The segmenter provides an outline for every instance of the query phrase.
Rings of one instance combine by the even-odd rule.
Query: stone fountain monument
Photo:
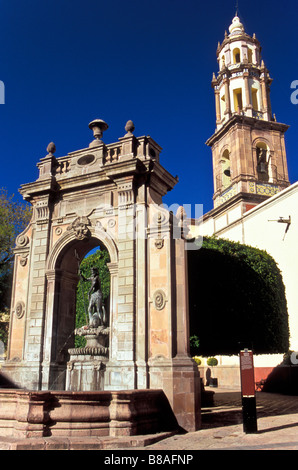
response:
[[[84,400],[105,400],[106,414],[106,429],[119,429],[117,421],[120,409],[124,402],[130,416],[137,416],[133,402],[137,398],[148,404],[151,397],[164,393],[180,426],[187,431],[194,431],[200,427],[200,382],[198,370],[189,353],[187,240],[183,234],[183,221],[163,206],[163,196],[173,189],[178,181],[160,163],[161,147],[149,136],[134,137],[134,124],[129,120],[125,128],[126,134],[114,143],[106,145],[102,140],[103,131],[109,126],[99,118],[89,124],[95,139],[85,148],[57,157],[55,144],[51,143],[47,149],[47,155],[38,162],[39,175],[36,181],[22,185],[20,191],[24,199],[32,204],[33,214],[28,227],[16,239],[9,339],[7,359],[1,370],[22,389],[27,389],[28,408],[39,405],[39,409],[44,409],[45,418],[52,413],[54,422],[58,422],[62,415],[55,411],[56,403],[65,406],[70,420],[81,415],[72,413],[71,406],[78,406],[79,399],[74,400],[72,394],[84,394]],[[79,279],[78,265],[91,250],[99,246],[109,252],[110,299],[108,308],[104,311],[95,272],[91,281],[92,291],[89,297],[88,321],[77,333],[86,337],[86,347],[74,349],[74,336],[76,309],[76,292]],[[145,404],[142,408],[148,419]]]

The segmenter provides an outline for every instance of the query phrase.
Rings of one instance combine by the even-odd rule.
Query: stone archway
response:
[[[110,271],[111,281],[109,316],[109,321],[113,321],[113,306],[117,305],[114,300],[117,283],[116,269],[118,260],[118,253],[115,243],[107,233],[100,230],[92,229],[89,236],[81,240],[77,238],[74,232],[65,232],[53,247],[49,255],[46,272],[47,284],[47,291],[46,318],[45,323],[42,370],[42,389],[52,389],[63,390],[65,386],[66,368],[68,357],[68,349],[73,346],[73,335],[75,327],[76,307],[76,290],[79,279],[78,274],[78,265],[84,258],[89,251],[98,246],[108,251],[111,260],[108,266]]]

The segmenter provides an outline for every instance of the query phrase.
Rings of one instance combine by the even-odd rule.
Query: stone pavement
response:
[[[241,398],[240,390],[212,389],[215,393],[214,398],[214,407],[202,408],[202,429],[196,432],[180,435],[176,435],[146,447],[147,451],[172,450],[178,451],[199,450],[298,450],[298,397],[259,392],[256,394],[258,430],[257,434],[247,434],[243,433]]]

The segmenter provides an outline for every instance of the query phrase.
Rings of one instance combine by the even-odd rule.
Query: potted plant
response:
[[[218,360],[214,357],[209,357],[207,360],[207,365],[211,367],[211,375],[209,378],[209,380],[208,385],[212,387],[217,387],[218,385],[218,379],[213,377],[213,367],[217,366],[218,364]]]
[[[194,356],[193,359],[196,363],[199,367],[201,364],[201,360],[198,356]]]

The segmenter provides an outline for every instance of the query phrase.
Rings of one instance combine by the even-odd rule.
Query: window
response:
[[[227,149],[223,152],[221,161],[222,165],[222,184],[224,188],[226,188],[231,185],[231,177],[230,158],[230,153]]]
[[[248,61],[249,63],[253,63],[253,53],[252,49],[248,48]]]
[[[235,89],[233,93],[234,95],[234,108],[235,112],[237,112],[242,111],[243,107],[242,94],[242,89],[240,88],[236,89]]]
[[[233,52],[234,65],[235,64],[240,63],[241,59],[240,61],[240,50],[239,48],[235,48]]]
[[[224,66],[225,68],[225,55],[223,55],[221,59],[221,70]]]
[[[252,89],[252,102],[253,108],[255,111],[259,111],[258,100],[258,90],[253,88]]]
[[[226,110],[226,103],[225,96],[224,94],[221,98],[220,104],[221,112],[221,118],[225,117],[224,116],[224,114]]]

